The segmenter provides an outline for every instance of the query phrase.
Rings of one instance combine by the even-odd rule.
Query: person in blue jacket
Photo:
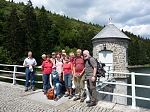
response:
[[[61,96],[61,92],[62,86],[61,81],[60,83],[58,72],[56,70],[56,66],[54,66],[52,67],[53,71],[52,74],[50,76],[50,83],[51,87],[55,89],[55,101],[59,100]]]

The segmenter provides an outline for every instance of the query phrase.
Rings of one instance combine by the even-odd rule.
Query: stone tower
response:
[[[128,68],[127,70],[128,64],[128,54],[127,50],[128,46],[128,42],[130,41],[130,38],[128,37],[122,32],[113,24],[112,24],[110,20],[110,23],[106,26],[92,39],[93,47],[93,56],[99,60],[100,61],[106,64],[106,66],[110,66],[110,70],[116,72],[128,72]],[[125,86],[116,85],[113,89],[114,94],[115,93],[122,94],[127,94],[127,87]],[[121,83],[127,83],[127,76],[125,75],[117,74],[113,74],[114,77],[116,82]],[[112,102],[123,104],[127,104],[127,98],[124,97],[114,96],[113,95]]]

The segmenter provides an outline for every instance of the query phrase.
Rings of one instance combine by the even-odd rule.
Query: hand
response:
[[[52,86],[53,89],[56,87]]]
[[[77,77],[76,73],[75,72],[73,76],[76,77]]]
[[[79,74],[80,78],[82,75],[80,72]]]
[[[96,79],[93,75],[91,79],[92,81],[93,83]]]

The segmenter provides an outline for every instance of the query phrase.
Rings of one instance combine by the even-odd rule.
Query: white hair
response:
[[[42,57],[46,57],[46,54],[43,54]]]
[[[84,50],[83,53],[84,54],[89,54],[89,51],[88,50]]]

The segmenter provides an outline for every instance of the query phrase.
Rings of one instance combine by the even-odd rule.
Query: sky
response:
[[[149,3],[150,5],[150,0],[31,0],[33,4],[34,7],[37,6],[40,8],[43,5],[45,8],[53,13],[54,12],[61,15],[65,15],[71,18],[79,19],[80,20],[89,23],[89,22],[103,26],[108,24],[110,15],[111,15],[112,21],[112,23],[116,25],[119,29],[123,29],[125,31],[129,31],[135,34],[135,35],[139,35],[145,38],[147,37],[150,38],[150,8]],[[15,0],[13,1],[17,3],[19,2],[23,2],[26,4],[28,0]]]

